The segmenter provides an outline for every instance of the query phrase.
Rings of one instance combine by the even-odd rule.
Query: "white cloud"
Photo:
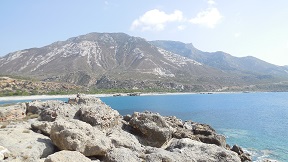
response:
[[[208,2],[206,2],[210,5],[213,5],[217,3],[213,0],[208,0]]]
[[[241,36],[241,33],[238,32],[234,34],[234,37],[237,38]]]
[[[213,28],[220,22],[223,17],[220,12],[219,12],[217,8],[209,8],[206,10],[198,13],[196,17],[191,19],[190,20],[191,23],[196,24],[203,25],[209,28]]]
[[[150,30],[159,31],[164,30],[165,26],[168,22],[180,22],[184,20],[182,11],[176,10],[171,14],[168,14],[162,11],[157,10],[159,9],[155,9],[153,10],[148,11],[143,15],[138,18],[139,19],[134,20],[131,26],[131,30],[135,30],[135,29],[139,28],[144,31],[146,30]]]
[[[176,28],[181,31],[186,29],[186,26],[184,25],[180,25]]]

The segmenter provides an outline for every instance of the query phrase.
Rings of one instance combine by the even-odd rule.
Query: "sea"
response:
[[[157,112],[164,116],[175,116],[183,120],[190,120],[211,125],[219,134],[223,134],[226,138],[227,142],[231,147],[235,144],[240,146],[246,151],[252,155],[253,161],[259,162],[265,159],[270,159],[282,162],[288,162],[288,92],[271,92],[267,93],[261,92],[257,93],[221,93],[187,94],[163,95],[128,96],[110,97],[101,97],[101,100],[114,109],[118,110],[121,115],[131,114],[136,111],[141,112],[146,111]],[[0,101],[0,104],[9,104],[12,102],[24,102],[22,101]],[[63,98],[59,98],[59,100],[66,101],[67,99]]]

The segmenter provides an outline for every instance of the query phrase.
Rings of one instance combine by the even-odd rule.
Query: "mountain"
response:
[[[14,75],[35,78],[44,81],[52,81],[72,83],[92,88],[103,89],[148,89],[153,90],[161,89],[181,91],[216,91],[227,90],[227,87],[240,87],[261,84],[272,83],[282,81],[279,77],[283,72],[280,66],[277,72],[275,65],[269,64],[255,58],[250,57],[244,58],[237,58],[223,52],[209,53],[198,50],[190,44],[184,44],[180,42],[164,41],[159,41],[149,42],[142,38],[130,36],[124,33],[90,33],[62,41],[56,42],[40,48],[32,48],[14,52],[0,58],[0,75]],[[252,71],[248,71],[251,67]]]
[[[238,73],[245,74],[253,74],[259,77],[269,77],[271,78],[276,76],[281,77],[288,78],[287,67],[274,65],[261,60],[251,56],[243,57],[235,57],[231,55],[221,51],[215,52],[205,52],[201,51],[196,48],[191,44],[186,44],[181,42],[173,41],[162,41],[151,41],[150,43],[156,46],[180,55],[194,60],[202,64],[207,65],[214,68],[228,72]]]

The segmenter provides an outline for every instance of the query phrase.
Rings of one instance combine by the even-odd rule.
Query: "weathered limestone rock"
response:
[[[8,158],[10,155],[10,151],[6,148],[2,146],[0,146],[0,161],[6,159],[4,158]]]
[[[102,103],[98,103],[92,106],[85,106],[81,107],[77,113],[79,119],[90,124],[90,125],[95,126],[101,129],[104,129],[111,128],[121,123],[121,118],[122,118],[118,112],[119,111],[114,110],[105,104],[101,102]]]
[[[1,107],[0,112],[0,122],[4,122],[5,121],[21,119],[25,117],[26,117],[26,105],[24,104],[16,104],[18,105],[14,105],[3,107]]]
[[[182,138],[184,139],[172,139],[169,145],[166,149],[167,151],[180,153],[181,157],[188,160],[195,161],[210,161],[217,162],[221,161],[234,162],[239,162],[241,161],[237,154],[232,151],[227,150],[224,148],[215,145],[207,144],[206,144],[186,138]]]
[[[50,133],[53,122],[41,121],[36,121],[32,123],[31,126],[32,130],[35,132],[40,133],[49,137],[50,137]]]
[[[84,122],[78,120],[72,119],[59,119],[54,122],[51,128],[50,137],[54,144],[61,150],[67,150],[78,151],[86,156],[98,156],[105,155],[107,152],[111,147],[111,142],[109,138],[107,138],[105,134],[95,127],[93,127],[90,125]]]
[[[141,113],[135,112],[132,116],[131,121],[130,119],[129,123],[134,129],[136,133],[139,132],[138,134],[140,138],[142,138],[141,142],[145,145],[147,145],[155,147],[161,147],[167,143],[172,137],[172,134],[174,130],[165,120],[163,117],[158,114],[147,112]]]
[[[37,101],[35,104],[36,105],[40,108],[37,109],[41,109],[41,111],[39,115],[39,120],[44,121],[54,121],[58,118],[70,118],[70,119],[74,118],[77,111],[78,111],[79,107],[70,105],[71,104],[65,104],[64,102],[60,101],[51,101],[53,100],[49,101],[42,102],[42,104],[37,105]],[[31,106],[32,103],[28,104]]]
[[[73,105],[74,104],[92,105],[96,105],[102,103],[103,105],[103,103],[99,98],[95,97],[90,97],[83,94],[76,94],[78,95],[74,98],[69,98],[68,103]]]
[[[113,148],[113,149],[109,151],[105,157],[104,162],[135,162],[141,162],[144,160],[138,157],[141,156],[136,152],[129,149],[127,148],[121,147],[119,148]]]
[[[62,150],[64,151],[60,151],[48,156],[45,160],[44,162],[91,162],[91,160],[90,159],[86,157],[82,154],[76,151],[72,151]]]
[[[36,161],[41,158],[45,158],[49,155],[55,152],[55,148],[53,144],[49,138],[41,134],[36,133],[26,128],[27,126],[20,123],[14,124],[16,125],[9,125],[5,128],[0,129],[0,145],[6,148],[10,151],[10,155],[7,160],[8,161],[25,161],[29,162],[32,161]]]
[[[183,128],[179,127],[177,129],[173,134],[173,137],[180,139],[181,138],[188,138],[206,143],[210,144],[214,144],[221,147],[226,148],[226,140],[224,136],[217,134],[215,130],[210,126],[206,124],[202,124],[190,121],[185,121],[183,124]]]
[[[113,129],[109,132],[107,132],[108,136],[108,138],[110,138],[114,147],[118,148],[119,147],[124,147],[130,149],[130,150],[139,152],[143,151],[142,145],[141,145],[136,137],[132,134],[128,132],[123,130],[120,128],[115,128],[117,129]]]
[[[232,149],[231,147],[231,151],[232,151],[236,152],[239,156],[242,162],[248,161],[252,161],[251,157],[248,153],[244,153],[244,152],[241,147],[237,145],[233,145]]]

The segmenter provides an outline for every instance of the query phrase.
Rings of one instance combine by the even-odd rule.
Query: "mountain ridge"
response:
[[[147,41],[143,38],[130,36],[124,33],[98,33],[95,32],[70,38],[64,41],[58,41],[44,47],[27,49],[10,53],[3,57],[0,57],[0,75],[19,75],[33,77],[46,81],[58,81],[72,83],[89,87],[103,88],[146,89],[160,88],[165,89],[175,89],[179,91],[216,91],[224,87],[239,86],[246,86],[252,84],[259,84],[277,82],[282,81],[281,77],[286,78],[281,67],[278,71],[271,65],[274,68],[268,73],[260,70],[249,72],[245,71],[243,62],[249,65],[258,61],[251,58],[243,61],[239,63],[239,59],[223,52],[209,53],[198,50],[191,44],[185,44],[181,42],[174,43],[176,47],[169,44],[163,47],[164,42],[160,42],[163,46],[151,41]],[[235,68],[241,65],[242,70]],[[254,69],[259,67],[256,63]]]

